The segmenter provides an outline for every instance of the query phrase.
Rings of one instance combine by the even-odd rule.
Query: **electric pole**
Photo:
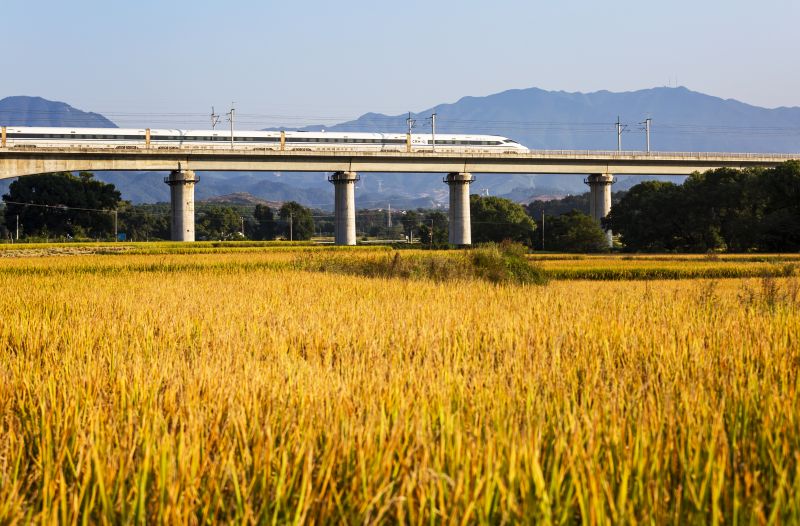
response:
[[[620,121],[619,115],[616,123],[617,133],[617,142],[618,146],[617,151],[621,152],[622,150],[622,143],[621,138],[623,131],[623,130],[627,128],[627,125],[622,125]]]
[[[647,118],[643,123],[639,123],[645,125],[646,139],[646,149],[647,153],[651,153],[651,144],[650,137],[652,118]]]
[[[437,114],[434,112],[431,116],[432,141],[432,151],[435,151],[435,146],[436,122],[436,118]]]
[[[16,240],[18,243],[19,239],[19,215],[16,215]]]
[[[235,102],[232,102],[230,111],[227,113],[230,124],[230,128],[231,138],[230,136],[231,144],[231,149],[235,148],[234,147],[234,118],[235,110],[234,106]]]
[[[220,119],[220,115],[216,114],[215,111],[214,107],[212,106],[211,118],[211,122],[212,130],[214,130],[216,125],[218,124]]]
[[[545,243],[545,212],[543,208],[542,211],[542,222],[541,220],[542,228],[542,251],[544,251]]]
[[[289,213],[289,225],[290,241],[293,241],[293,215],[291,210]]]
[[[411,135],[412,131],[416,124],[416,120],[412,118],[411,113],[410,111],[406,120],[407,127],[407,131],[408,135]]]
[[[115,242],[118,241],[118,212],[115,208],[115,210],[113,210],[114,218],[114,232]]]

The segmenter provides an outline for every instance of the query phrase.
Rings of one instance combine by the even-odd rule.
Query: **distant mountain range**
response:
[[[657,88],[621,93],[602,91],[587,94],[547,91],[535,88],[512,90],[483,97],[464,97],[454,103],[441,105],[413,114],[419,132],[429,132],[427,117],[436,112],[438,133],[486,133],[508,136],[533,149],[617,149],[616,117],[627,126],[622,135],[623,149],[644,150],[645,137],[639,123],[652,117],[652,148],[663,151],[726,151],[791,153],[800,152],[800,107],[768,109],[698,93],[681,88]],[[322,174],[294,173],[258,173],[212,172],[201,174],[201,181],[196,188],[198,199],[239,192],[245,192],[269,201],[295,200],[311,206],[328,208],[332,206],[333,189]],[[384,207],[389,204],[396,208],[429,207],[446,203],[447,189],[436,174],[361,174],[356,196],[358,207]],[[66,104],[33,97],[8,97],[0,101],[0,125],[115,127],[114,123],[101,115],[80,111]],[[473,187],[474,192],[505,196],[518,201],[528,201],[540,195],[554,196],[585,192],[581,176],[545,175],[479,175]],[[97,177],[116,184],[125,198],[137,202],[168,201],[168,190],[160,173],[99,173]],[[332,126],[307,126],[305,130],[405,132],[407,115],[387,115],[368,113],[355,120]],[[622,177],[614,189],[623,189],[639,181],[641,177]]]
[[[100,114],[81,111],[65,103],[46,100],[40,97],[12,96],[0,100],[0,125],[13,126],[66,127],[101,128],[116,128],[116,124]]]

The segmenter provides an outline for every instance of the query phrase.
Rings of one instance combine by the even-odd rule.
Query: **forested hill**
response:
[[[14,96],[0,99],[0,125],[7,126],[73,127],[98,128],[116,128],[116,124],[100,114],[82,111],[62,102],[50,101],[39,97]]]

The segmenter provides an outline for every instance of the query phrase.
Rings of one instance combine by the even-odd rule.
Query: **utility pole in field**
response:
[[[19,239],[19,215],[16,215],[16,240],[18,243]]]
[[[545,212],[543,208],[542,211],[542,222],[541,220],[542,228],[542,251],[544,251],[545,247]]]

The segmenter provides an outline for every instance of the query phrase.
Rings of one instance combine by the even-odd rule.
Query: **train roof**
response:
[[[101,135],[129,135],[138,134],[143,135],[147,132],[145,128],[82,128],[60,127],[36,127],[8,126],[6,131],[13,132],[17,131],[31,133],[54,134],[63,134],[67,133]],[[335,138],[377,138],[388,137],[406,138],[406,133],[388,132],[332,132],[321,130],[323,131],[285,131],[286,136],[323,136]],[[151,135],[208,136],[230,136],[230,130],[158,129],[150,129]],[[443,133],[435,135],[437,139],[446,140],[454,139],[493,140],[508,140],[507,137],[496,135],[474,134],[450,134]],[[281,131],[249,130],[234,130],[234,136],[273,137],[279,135]],[[411,138],[431,137],[432,134],[414,133]]]

